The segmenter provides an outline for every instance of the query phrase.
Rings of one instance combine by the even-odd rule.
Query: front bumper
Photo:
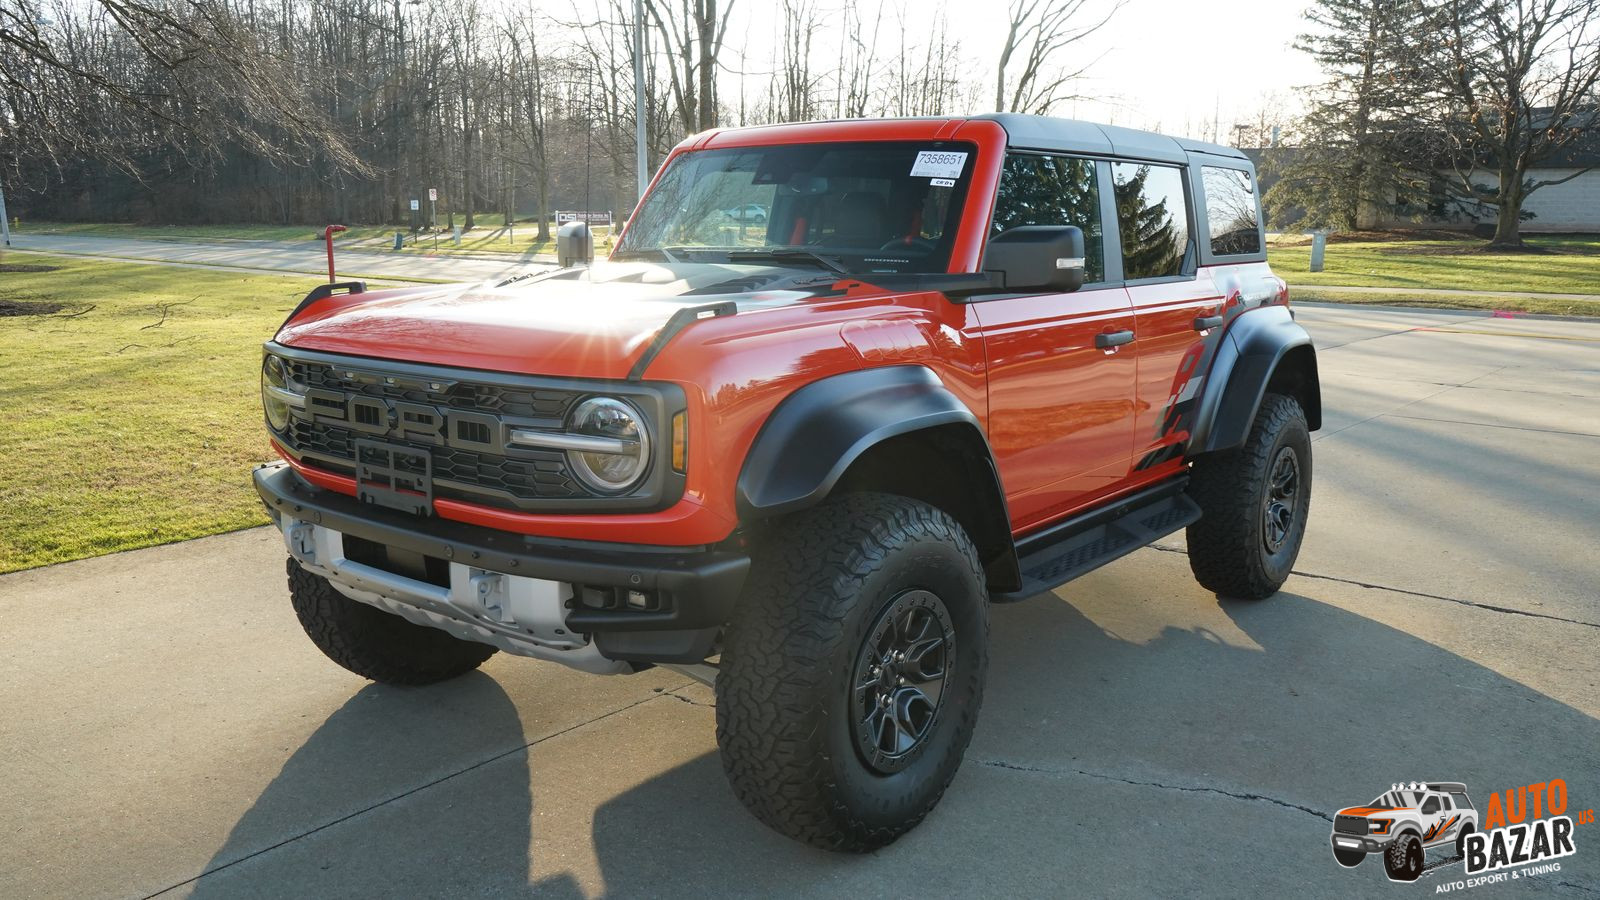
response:
[[[749,557],[741,551],[550,540],[384,509],[307,483],[284,462],[259,467],[254,474],[254,485],[285,538],[290,554],[350,597],[454,634],[528,656],[549,659],[593,671],[619,671],[625,662],[700,662],[719,629],[728,621],[749,569]],[[351,559],[345,548],[346,535],[434,561],[430,571],[448,574],[427,580]],[[652,608],[645,612],[622,602],[598,607],[591,600],[599,596],[651,598]]]
[[[1331,837],[1331,846],[1336,850],[1372,853],[1382,852],[1392,841],[1392,836],[1382,835],[1377,837],[1347,834],[1338,832],[1334,832]]]

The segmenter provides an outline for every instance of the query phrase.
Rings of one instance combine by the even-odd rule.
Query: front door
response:
[[[1085,232],[1086,285],[1075,293],[1003,297],[976,303],[972,309],[982,329],[988,362],[989,434],[1015,528],[1024,531],[1069,512],[1116,488],[1128,475],[1131,464],[1137,371],[1132,304],[1124,287],[1107,285],[1099,168],[1106,164],[1068,156],[1014,152],[1006,157],[990,236],[1024,225],[1076,225]]]

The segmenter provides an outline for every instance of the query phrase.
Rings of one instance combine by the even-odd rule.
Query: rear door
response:
[[[1132,451],[1135,474],[1154,476],[1164,463],[1175,468],[1188,434],[1187,408],[1192,406],[1208,338],[1212,344],[1221,339],[1221,328],[1209,327],[1220,314],[1223,300],[1206,270],[1199,268],[1194,205],[1188,189],[1187,171],[1178,165],[1118,161],[1111,166],[1117,209],[1123,271],[1135,316],[1139,342],[1137,388],[1138,409]]]
[[[1086,284],[1078,292],[1003,296],[974,303],[973,312],[982,327],[989,369],[989,434],[1016,530],[1026,530],[1074,509],[1113,489],[1129,473],[1135,398],[1134,316],[1127,292],[1108,277],[1104,237],[1115,215],[1103,188],[1109,164],[1069,155],[1012,152],[1004,163],[990,236],[1024,225],[1076,225],[1085,232]],[[1102,335],[1112,336],[1112,346],[1096,346]]]

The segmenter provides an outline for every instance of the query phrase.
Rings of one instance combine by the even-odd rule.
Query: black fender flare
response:
[[[823,378],[796,390],[781,402],[766,421],[747,454],[737,482],[736,499],[741,521],[753,521],[807,508],[824,500],[853,462],[874,445],[903,434],[950,424],[969,424],[980,436],[984,433],[976,416],[924,365],[903,365],[869,368]]]
[[[1321,428],[1321,400],[1315,353],[1309,333],[1294,320],[1287,306],[1267,306],[1239,315],[1225,332],[1205,381],[1189,446],[1189,456],[1234,449],[1244,444],[1264,396],[1282,366],[1292,366],[1301,391],[1301,401],[1311,431]]]

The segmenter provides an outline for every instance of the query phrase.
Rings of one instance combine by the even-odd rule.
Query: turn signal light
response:
[[[673,470],[681,474],[686,472],[686,456],[687,436],[686,413],[681,410],[672,417],[671,465]]]

